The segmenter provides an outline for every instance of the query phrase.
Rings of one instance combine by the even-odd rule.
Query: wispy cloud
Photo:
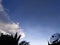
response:
[[[10,34],[8,35],[13,34],[13,37],[16,33],[17,32],[19,37],[20,34],[22,39],[24,36],[25,38],[25,35],[21,28],[20,29],[19,23],[16,23],[11,20],[10,21],[9,15],[5,12],[3,7],[1,3],[3,1],[1,0],[0,1],[0,33],[6,34]]]

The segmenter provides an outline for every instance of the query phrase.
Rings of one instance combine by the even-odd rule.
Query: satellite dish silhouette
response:
[[[56,43],[60,42],[60,33],[57,33],[53,34],[50,38],[50,42],[49,40],[50,44],[55,43]]]

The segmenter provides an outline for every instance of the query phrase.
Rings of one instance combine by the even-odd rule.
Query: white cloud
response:
[[[1,3],[2,0],[0,0],[0,33],[6,34],[10,34],[8,35],[12,34],[14,36],[16,33],[17,32],[19,37],[20,34],[22,39],[24,36],[25,38],[25,35],[21,28],[20,29],[19,23],[14,23],[16,22],[11,21],[7,13],[5,12],[3,7]]]
[[[10,34],[8,35],[13,34],[13,37],[16,33],[17,32],[19,37],[19,35],[23,35],[22,36],[21,38],[25,37],[25,35],[23,31],[22,32],[22,28],[21,30],[20,27],[18,23],[5,23],[1,22],[3,23],[0,22],[0,33],[8,34]]]

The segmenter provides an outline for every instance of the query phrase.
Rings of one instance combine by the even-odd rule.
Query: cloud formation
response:
[[[25,38],[25,35],[21,28],[20,29],[19,23],[14,23],[16,22],[11,21],[7,13],[5,12],[3,7],[1,3],[2,0],[0,0],[0,33],[12,35],[11,34],[14,36],[16,33],[17,32],[19,37],[20,34],[22,39],[24,36]]]

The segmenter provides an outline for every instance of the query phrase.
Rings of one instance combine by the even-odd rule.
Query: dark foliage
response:
[[[21,34],[18,38],[17,36],[17,32],[13,38],[13,35],[5,35],[1,34],[0,39],[0,45],[18,45],[19,38],[20,40]],[[20,45],[29,45],[29,42],[23,41],[22,40],[19,44]]]
[[[30,45],[29,42],[23,41],[18,45]]]
[[[14,35],[5,35],[1,34],[0,39],[0,45],[18,45],[19,37],[20,39],[21,35],[18,37],[17,38],[17,34],[16,32],[15,37],[12,36]]]

